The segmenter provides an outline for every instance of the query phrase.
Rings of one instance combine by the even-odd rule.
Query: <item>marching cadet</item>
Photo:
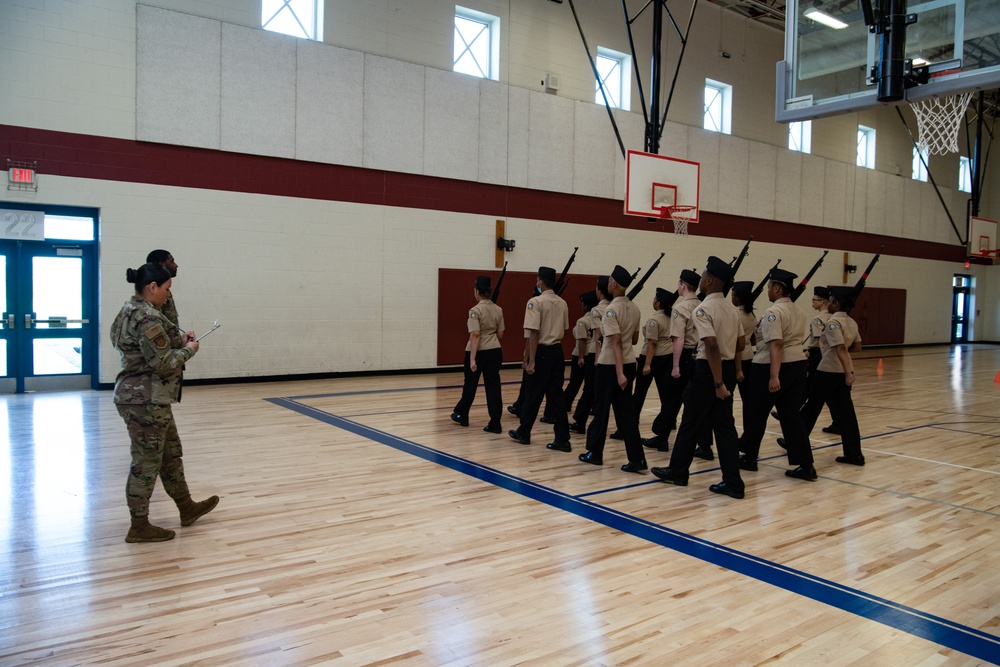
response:
[[[756,344],[756,327],[759,319],[755,314],[753,308],[753,296],[754,284],[750,281],[738,281],[733,284],[731,300],[733,304],[739,311],[745,334],[744,339],[744,347],[741,355],[742,368],[745,373],[753,358]],[[743,433],[747,431],[750,412],[748,407],[750,399],[748,386],[745,377],[739,377],[738,386],[743,408]]]
[[[565,361],[561,342],[565,332],[569,328],[567,303],[553,291],[556,280],[555,268],[540,267],[537,274],[537,285],[541,292],[539,296],[531,297],[526,306],[524,324],[527,346],[525,354],[525,372],[528,377],[523,403],[520,410],[521,423],[518,429],[509,431],[509,437],[522,444],[530,444],[530,434],[544,397],[554,420],[555,442],[549,443],[548,448],[560,451],[571,451],[567,414],[563,401],[563,388]]]
[[[825,329],[826,322],[831,318],[828,309],[830,292],[829,288],[816,285],[812,299],[812,309],[819,311],[810,323],[809,342],[807,353],[807,379],[803,396],[803,405],[808,400],[811,383],[822,357],[820,340]],[[840,434],[840,429],[834,422],[822,429],[823,433]]]
[[[759,452],[769,413],[776,406],[787,447],[789,463],[797,468],[787,472],[788,476],[811,481],[817,478],[807,432],[797,407],[801,407],[806,374],[806,358],[801,346],[802,337],[807,325],[807,317],[790,299],[797,275],[780,268],[770,270],[766,293],[771,304],[757,324],[756,338],[759,342],[745,381],[748,389],[745,399],[745,430],[740,440],[740,450],[746,452],[739,462],[741,470],[756,471]]]
[[[696,350],[699,342],[692,314],[700,303],[697,297],[701,277],[696,271],[684,269],[678,279],[677,297],[671,311],[670,334],[672,341],[672,361],[671,376],[674,381],[663,415],[666,432],[662,434],[662,439],[666,440],[676,424],[683,400],[683,393],[694,371]],[[700,447],[694,454],[709,461],[715,458],[710,449],[703,451]]]
[[[600,355],[602,344],[601,324],[605,312],[610,303],[610,299],[608,290],[609,276],[598,276],[595,293],[599,303],[590,311],[590,323],[592,330],[592,348],[595,354],[594,385],[596,392],[596,360]],[[570,431],[581,434],[586,434],[587,418],[593,413],[594,403],[594,392],[590,397],[590,403],[585,405],[578,405],[574,415],[574,422],[570,426]]]
[[[825,402],[829,406],[833,422],[841,428],[844,455],[836,457],[836,462],[860,466],[866,465],[862,451],[860,433],[851,393],[855,378],[853,363],[850,354],[861,351],[861,341],[857,324],[848,314],[854,304],[855,294],[853,287],[830,286],[829,310],[831,314],[820,340],[823,355],[810,388],[810,396],[801,411],[807,432],[811,432]]]
[[[500,374],[502,359],[501,341],[504,333],[504,323],[502,309],[491,300],[491,280],[489,276],[478,276],[475,281],[474,294],[479,302],[469,311],[467,323],[469,337],[464,356],[464,383],[462,395],[451,415],[451,420],[463,426],[469,426],[468,416],[478,388],[480,376],[483,377],[490,421],[483,430],[492,433],[501,433],[502,404]]]
[[[723,478],[721,483],[710,486],[710,491],[738,499],[745,496],[744,484],[740,476],[738,438],[734,422],[732,393],[741,370],[740,363],[744,334],[738,311],[723,295],[723,290],[734,274],[732,267],[720,258],[713,256],[708,259],[706,268],[701,277],[700,289],[707,296],[693,313],[699,339],[695,368],[684,395],[684,410],[668,468],[652,468],[652,473],[663,482],[686,487],[697,441],[705,423],[710,424],[715,436]]]
[[[583,462],[602,466],[610,412],[613,405],[619,429],[624,437],[628,462],[620,468],[626,472],[640,472],[647,469],[638,427],[638,416],[635,412],[631,394],[636,370],[634,344],[637,340],[641,319],[639,308],[626,295],[626,290],[633,280],[625,267],[617,265],[608,280],[608,289],[613,298],[604,313],[601,326],[603,342],[597,361],[595,381],[595,411],[594,418],[587,430],[587,452],[578,457]]]
[[[579,295],[585,312],[577,321],[573,329],[573,333],[576,345],[572,369],[581,379],[583,392],[573,416],[573,422],[568,426],[571,432],[585,434],[585,427],[593,405],[595,349],[593,330],[599,323],[595,324],[591,313],[599,302],[596,290],[592,290]],[[567,410],[572,404],[571,387],[568,386],[565,393]],[[571,375],[570,386],[574,382]]]
[[[671,422],[666,420],[665,410],[675,383],[671,376],[673,347],[670,331],[670,317],[677,295],[662,288],[657,288],[653,303],[654,312],[643,327],[644,342],[637,363],[636,383],[633,398],[636,414],[640,415],[647,392],[652,382],[656,383],[659,400],[659,410],[652,426],[654,437],[641,439],[643,446],[663,451],[668,451],[668,438]]]
[[[129,268],[126,273],[127,281],[135,285],[135,294],[123,306],[111,326],[111,343],[120,352],[122,369],[117,375],[114,390],[114,403],[127,428],[131,443],[131,464],[126,486],[126,498],[131,518],[131,526],[125,539],[128,543],[168,541],[174,537],[175,532],[151,524],[148,519],[149,503],[158,476],[166,492],[176,502],[182,526],[189,526],[216,507],[220,497],[214,496],[199,502],[192,501],[184,473],[182,448],[170,405],[179,399],[181,368],[200,348],[193,331],[171,336],[170,331],[176,331],[175,323],[168,321],[160,309],[169,297],[172,276],[169,270],[158,263],[149,262],[137,270]]]

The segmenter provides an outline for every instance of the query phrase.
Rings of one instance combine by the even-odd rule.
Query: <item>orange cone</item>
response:
[[[994,380],[994,384],[1000,384],[1000,370],[998,370],[995,376]]]
[[[880,358],[878,362],[877,369],[877,374],[880,378],[883,375],[884,371],[884,367],[883,360]]]

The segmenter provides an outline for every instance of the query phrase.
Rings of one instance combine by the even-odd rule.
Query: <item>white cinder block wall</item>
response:
[[[450,73],[453,3],[436,0],[326,2],[325,45],[259,31],[257,0],[156,0],[141,8],[129,0],[37,3],[31,0],[0,0],[0,123],[128,139],[141,139],[607,197],[622,197],[624,167],[603,108],[592,105],[594,84],[568,6],[533,0],[466,2],[463,6],[501,16],[501,82],[479,81]],[[192,378],[428,367],[435,365],[437,268],[491,269],[494,217],[58,177],[43,177],[39,194],[7,193],[6,200],[98,207],[101,211],[101,321],[106,326],[129,292],[123,274],[153,247],[169,247],[182,265],[176,286],[183,324],[202,330],[216,318],[225,324],[189,371]],[[781,57],[781,34],[701,2],[663,142],[663,153],[702,161],[703,209],[952,244],[955,237],[930,187],[909,180],[909,141],[892,109],[815,121],[812,156],[786,151],[786,127],[773,122],[773,62]],[[576,271],[607,272],[614,263],[646,267],[660,248],[668,253],[652,284],[670,287],[679,270],[710,254],[735,255],[741,242],[508,218],[508,235],[519,242],[510,267],[518,271],[562,261],[573,245],[581,245]],[[943,342],[949,338],[951,277],[962,265],[885,256],[871,284],[909,289],[906,343]],[[628,52],[619,3],[577,1],[589,43]],[[705,76],[734,84],[734,136],[701,131],[701,89]],[[976,268],[977,339],[1000,339],[1000,284],[993,269]],[[777,247],[755,242],[746,275],[761,275],[776,257],[804,271],[819,254],[804,236]],[[965,195],[957,192],[957,155],[930,162],[956,220],[963,225]],[[877,127],[877,171],[853,167],[857,123]],[[628,148],[641,148],[641,114],[616,112]],[[839,249],[831,248],[830,258],[813,283],[840,283]],[[112,381],[118,360],[102,339],[100,381]],[[546,71],[561,76],[559,96],[540,92]],[[998,188],[988,187],[983,215],[997,217]],[[639,39],[639,66],[648,80],[648,39]],[[181,53],[155,49],[183,43]],[[635,34],[649,35],[640,20]],[[198,122],[176,123],[185,114]]]

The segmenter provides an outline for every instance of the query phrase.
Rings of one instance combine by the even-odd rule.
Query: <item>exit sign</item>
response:
[[[34,185],[35,181],[35,171],[32,169],[11,167],[8,172],[9,183],[24,185]]]

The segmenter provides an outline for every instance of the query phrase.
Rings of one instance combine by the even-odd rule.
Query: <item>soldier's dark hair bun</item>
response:
[[[136,286],[135,290],[137,294],[141,293],[145,287],[152,283],[161,285],[171,279],[170,273],[165,267],[158,263],[146,263],[138,269],[127,268],[126,273],[126,281]]]

